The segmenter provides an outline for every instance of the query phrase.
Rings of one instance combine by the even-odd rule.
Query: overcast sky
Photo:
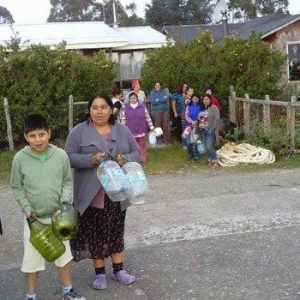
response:
[[[50,0],[0,0],[0,6],[6,7],[11,13],[16,23],[44,23],[49,15],[50,9]],[[291,14],[300,14],[300,0],[289,0],[289,9]],[[137,7],[137,14],[144,17],[144,7],[146,3],[151,3],[151,0],[135,0]],[[133,1],[131,0],[121,0],[123,6],[127,5]],[[101,3],[101,0],[96,1]]]

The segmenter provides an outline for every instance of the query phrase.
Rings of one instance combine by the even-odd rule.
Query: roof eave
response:
[[[117,47],[116,47],[112,50],[130,50],[145,49],[149,49],[160,48],[164,46],[167,46],[167,43],[155,43],[153,44],[146,44],[128,45]]]
[[[298,17],[283,25],[274,29],[271,31],[263,35],[262,36],[261,38],[263,39],[276,32],[290,25],[295,22],[296,22],[300,20],[300,16],[298,16]]]
[[[126,46],[128,45],[128,42],[109,42],[105,43],[87,43],[89,44],[83,43],[77,43],[71,44],[73,43],[66,44],[66,49],[71,50],[91,49],[103,49],[119,47]],[[54,50],[60,44],[54,44],[48,43],[50,44],[45,43],[41,45],[48,46],[49,46],[51,50]],[[32,45],[39,45],[42,43],[31,43],[33,44],[21,46],[22,51],[23,50],[27,48]]]

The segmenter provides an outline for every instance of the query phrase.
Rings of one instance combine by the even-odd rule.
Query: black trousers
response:
[[[180,142],[178,143],[182,143],[182,138],[181,136],[183,131],[181,118],[179,115],[177,118],[173,118],[173,122],[172,120],[174,127],[174,132],[176,139]]]

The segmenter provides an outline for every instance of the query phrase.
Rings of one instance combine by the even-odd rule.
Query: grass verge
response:
[[[144,165],[145,172],[149,175],[173,173],[188,171],[195,171],[201,168],[207,168],[207,162],[206,157],[201,157],[201,159],[196,162],[189,160],[185,152],[179,143],[175,142],[168,146],[160,148],[152,148],[148,149],[148,163]],[[298,167],[300,166],[300,154],[295,154],[290,157],[279,157],[275,163],[271,165],[260,165],[256,164],[246,165],[241,165],[237,167],[223,168],[226,170],[247,172],[272,169],[288,169]],[[0,183],[5,184],[9,182],[10,173],[12,160],[15,152],[4,151],[6,152],[0,152]]]

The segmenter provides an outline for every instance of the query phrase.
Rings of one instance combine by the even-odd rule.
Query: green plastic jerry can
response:
[[[60,240],[69,240],[75,238],[76,235],[78,230],[78,219],[79,215],[78,211],[74,208],[74,206],[65,202],[59,206],[59,207],[57,211],[53,214],[52,219],[52,225],[54,233]]]
[[[51,262],[55,261],[58,258],[66,251],[65,247],[62,241],[57,238],[53,232],[51,224],[43,224],[33,217],[27,219],[30,230],[30,236],[29,240],[46,261]]]

